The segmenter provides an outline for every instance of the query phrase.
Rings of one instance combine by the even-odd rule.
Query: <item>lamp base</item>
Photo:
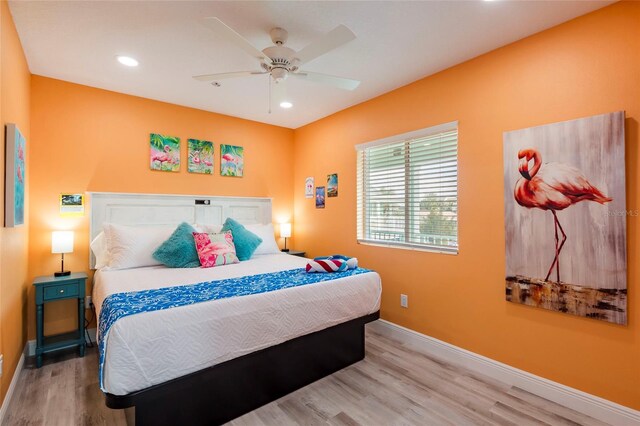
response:
[[[286,252],[284,253],[291,251],[288,249],[282,249],[281,252]]]
[[[55,272],[54,275],[56,277],[68,276],[72,273],[69,271],[57,271],[59,272]]]

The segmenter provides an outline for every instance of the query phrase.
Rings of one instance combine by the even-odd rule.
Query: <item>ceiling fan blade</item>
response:
[[[267,74],[267,72],[261,72],[244,71],[240,72],[236,72],[222,73],[203,75],[193,76],[193,78],[199,81],[204,81],[204,82],[217,80],[231,78],[247,76],[254,75]]]
[[[244,50],[253,57],[271,63],[271,59],[250,43],[243,37],[216,17],[209,17],[204,19],[204,24],[209,28],[217,35],[221,38],[233,43],[237,46]]]
[[[296,58],[303,64],[308,62],[356,38],[355,34],[350,29],[343,25],[339,25],[328,33],[316,40],[312,42],[297,53]]]
[[[348,90],[352,90],[356,89],[361,82],[357,80],[339,77],[318,73],[303,71],[296,73],[290,73],[290,77],[291,76],[304,79],[311,81],[328,84],[342,89]]]

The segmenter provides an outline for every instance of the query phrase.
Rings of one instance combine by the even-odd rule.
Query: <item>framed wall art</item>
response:
[[[196,173],[212,175],[214,169],[213,165],[214,153],[214,146],[212,142],[194,139],[188,139],[187,143],[188,149],[188,166],[187,168],[189,173]]]
[[[315,188],[315,204],[316,208],[323,209],[325,208],[325,198],[326,194],[324,186],[320,186]]]
[[[220,151],[221,163],[221,176],[241,177],[243,176],[244,164],[244,152],[243,147],[230,145],[221,145]]]
[[[305,180],[305,198],[314,198],[314,178],[312,177],[307,177]]]
[[[504,133],[504,183],[506,251],[506,297],[508,301],[621,324],[627,323],[626,208],[625,193],[625,151],[624,112],[612,113]]]
[[[5,158],[5,227],[14,227],[24,224],[25,204],[25,194],[26,164],[25,160],[26,152],[26,141],[16,124],[10,123],[6,125],[5,132],[6,145]]]
[[[151,170],[165,171],[170,172],[178,172],[180,169],[180,137],[167,136],[153,133],[150,136],[150,166]]]
[[[333,174],[329,174],[327,177],[327,196],[330,197],[337,197],[338,195],[338,175],[339,174],[335,173]]]

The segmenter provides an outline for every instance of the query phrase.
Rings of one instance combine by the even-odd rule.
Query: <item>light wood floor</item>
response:
[[[519,389],[446,364],[409,349],[368,329],[366,359],[231,422],[230,426],[293,425],[485,425],[489,424],[510,425],[604,425],[599,421]],[[51,426],[90,425],[126,425],[123,412],[106,408],[97,383],[97,351],[90,348],[84,358],[78,358],[72,353],[48,359],[40,370],[30,367],[23,369],[4,425],[44,425]]]

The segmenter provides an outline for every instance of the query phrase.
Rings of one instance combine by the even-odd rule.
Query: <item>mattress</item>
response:
[[[317,331],[378,311],[380,306],[381,282],[378,273],[372,272],[323,282],[269,292],[216,300],[164,310],[142,313],[118,319],[107,334],[103,382],[105,391],[115,395],[123,395],[152,386],[297,337]],[[259,255],[241,263],[212,268],[171,269],[159,266],[111,271],[97,271],[94,277],[93,298],[99,319],[101,304],[110,294],[190,284],[293,269],[305,266],[306,259],[285,254]]]

